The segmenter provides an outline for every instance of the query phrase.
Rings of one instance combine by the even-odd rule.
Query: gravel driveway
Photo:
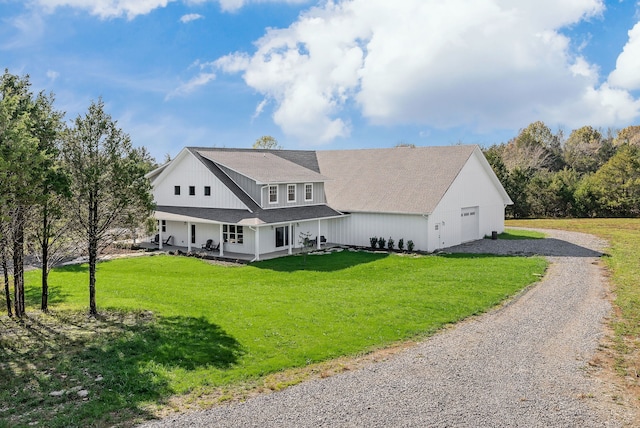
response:
[[[547,256],[552,263],[544,280],[501,308],[445,330],[410,349],[397,354],[383,362],[371,364],[361,369],[301,384],[276,393],[256,397],[244,402],[216,407],[206,411],[183,414],[148,423],[147,427],[171,426],[196,427],[588,427],[615,427],[623,425],[622,410],[608,404],[601,385],[587,374],[585,369],[605,331],[603,321],[610,311],[602,269],[596,263],[606,243],[589,235],[559,231],[546,231],[549,237],[543,240],[499,241],[484,240],[456,247],[450,251],[510,254],[538,254]]]

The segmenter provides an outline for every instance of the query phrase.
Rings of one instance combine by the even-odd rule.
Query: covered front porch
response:
[[[316,207],[304,211],[293,209],[271,210],[267,213],[262,212],[259,217],[245,211],[178,207],[158,207],[154,215],[159,224],[153,245],[160,250],[178,249],[186,253],[207,252],[210,256],[224,259],[254,261],[294,254],[301,251],[306,239],[310,240],[316,250],[324,248],[329,240],[327,220],[343,216],[330,209]]]
[[[209,250],[193,247],[190,249],[184,246],[164,245],[162,249],[156,244],[147,241],[136,244],[141,248],[152,251],[155,250],[170,252],[175,252],[187,254],[191,253],[203,258],[232,262],[248,263],[256,260],[254,255],[250,254],[227,251],[222,253],[218,250]],[[299,254],[303,252],[303,248],[297,247],[292,249],[290,253],[288,249],[275,251],[261,254],[259,260],[268,260],[285,256]],[[322,243],[321,250],[337,247],[337,244],[329,243]],[[310,251],[318,251],[318,249],[314,248]]]

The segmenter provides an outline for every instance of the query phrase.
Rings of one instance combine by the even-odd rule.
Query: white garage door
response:
[[[471,207],[467,208],[461,208],[461,242],[466,242],[479,239],[478,207]]]

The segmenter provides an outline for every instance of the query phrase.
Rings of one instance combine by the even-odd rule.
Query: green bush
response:
[[[398,244],[398,248],[400,251],[404,251],[404,240],[402,237],[400,240],[399,238]]]
[[[387,242],[387,246],[388,250],[393,250],[394,246],[394,240],[390,237]]]
[[[386,245],[386,240],[384,238],[380,237],[379,239],[378,237],[378,245],[380,249],[384,249]]]
[[[413,252],[414,246],[414,244],[412,240],[409,240],[407,243],[407,248],[409,252]]]
[[[378,238],[376,237],[371,237],[370,240],[370,245],[372,249],[375,249],[377,245],[378,241]]]

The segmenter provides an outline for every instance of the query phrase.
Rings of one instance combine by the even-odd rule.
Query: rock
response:
[[[103,376],[99,375],[95,378],[95,382],[101,382],[103,380]]]
[[[88,396],[89,395],[89,391],[87,390],[82,389],[82,390],[77,391],[77,394],[78,396],[83,398]]]
[[[65,392],[65,390],[60,390],[58,391],[53,391],[48,394],[51,396],[62,396]]]

